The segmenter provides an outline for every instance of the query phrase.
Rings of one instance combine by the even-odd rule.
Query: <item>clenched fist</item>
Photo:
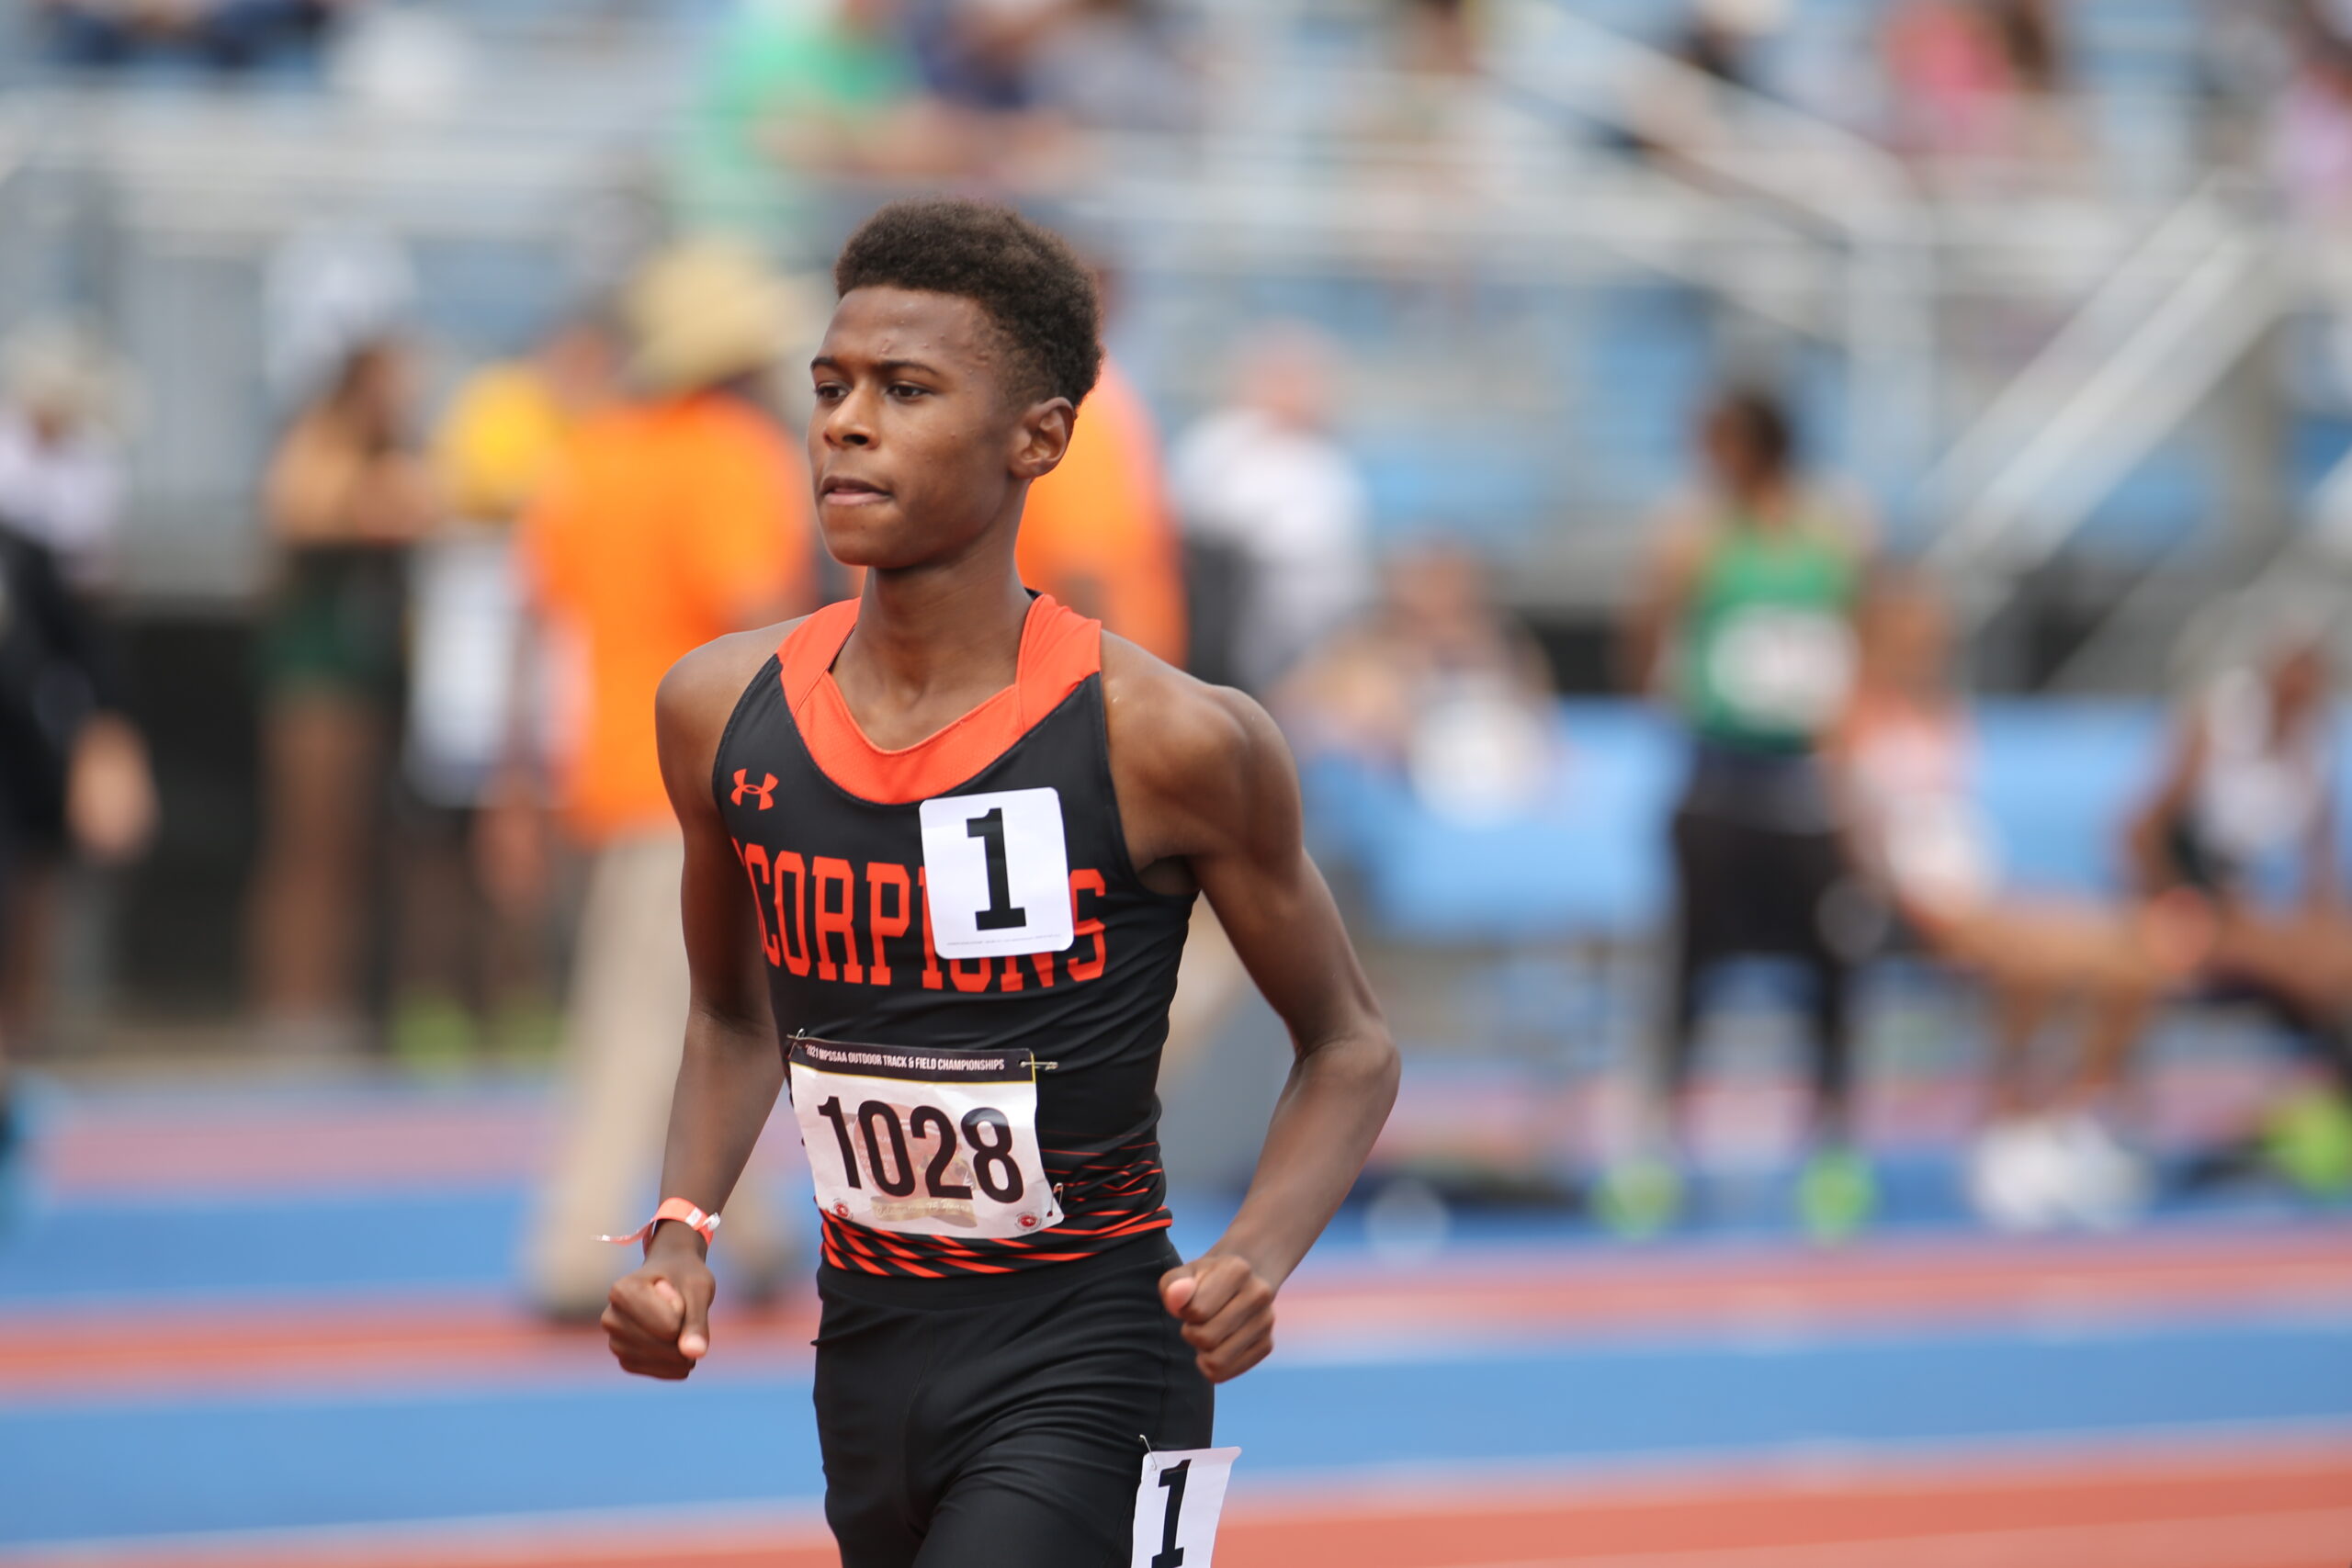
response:
[[[644,1265],[613,1285],[601,1322],[612,1351],[624,1371],[676,1382],[688,1376],[709,1348],[708,1309],[715,1294],[715,1280],[685,1226],[667,1221],[657,1231]]]
[[[1183,1323],[1182,1337],[1196,1351],[1196,1365],[1212,1382],[1222,1382],[1238,1375],[1264,1359],[1272,1348],[1275,1287],[1261,1276],[1248,1260],[1238,1256],[1212,1254],[1168,1271],[1159,1281],[1160,1295],[1169,1312]]]

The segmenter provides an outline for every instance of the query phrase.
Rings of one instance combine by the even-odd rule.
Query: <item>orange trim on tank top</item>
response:
[[[1038,595],[1026,614],[1013,682],[923,740],[895,750],[876,746],[863,731],[831,676],[831,668],[857,620],[859,601],[846,600],[823,607],[802,621],[779,646],[780,680],[788,710],[810,756],[831,782],[853,795],[881,805],[907,805],[948,793],[984,771],[1101,667],[1101,623],[1070,611],[1048,595]]]

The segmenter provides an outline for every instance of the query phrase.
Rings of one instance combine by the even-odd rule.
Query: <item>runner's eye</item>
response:
[[[890,396],[898,400],[908,401],[928,394],[929,389],[915,384],[900,382],[892,384],[888,389]]]

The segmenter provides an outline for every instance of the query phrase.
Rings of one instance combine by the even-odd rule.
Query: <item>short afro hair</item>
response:
[[[870,286],[957,296],[973,300],[997,326],[1032,371],[1024,394],[1082,401],[1097,381],[1102,356],[1098,291],[1086,266],[1063,239],[1003,205],[958,198],[932,197],[899,200],[881,208],[849,238],[834,266],[834,280],[839,296]]]

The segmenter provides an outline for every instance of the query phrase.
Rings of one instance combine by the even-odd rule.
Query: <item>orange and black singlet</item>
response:
[[[831,604],[796,626],[741,697],[718,750],[712,784],[758,913],[775,1014],[788,1055],[802,1036],[858,1060],[882,1061],[889,1050],[948,1055],[1028,1052],[1035,1060],[1035,1142],[1062,1218],[1027,1235],[903,1234],[824,1213],[823,1257],[833,1267],[874,1275],[944,1276],[1004,1273],[1089,1257],[1170,1224],[1157,1140],[1159,1063],[1193,899],[1146,888],[1130,862],[1110,769],[1101,670],[1101,626],[1041,595],[1031,602],[1013,683],[916,746],[885,751],[861,732],[830,671],[859,614],[855,600]],[[930,1149],[920,1124],[878,1116],[880,1178],[913,1181]],[[1061,858],[1039,851],[1037,811],[1058,812]],[[1069,910],[1042,907],[1039,864],[1050,861],[1050,886],[1066,888]],[[1015,951],[1025,929],[1052,931],[1053,951]],[[842,1122],[844,1155],[861,1129]],[[978,945],[999,950],[987,956],[953,957]],[[957,803],[989,796],[985,813]],[[987,1126],[966,1152],[989,1146]]]

